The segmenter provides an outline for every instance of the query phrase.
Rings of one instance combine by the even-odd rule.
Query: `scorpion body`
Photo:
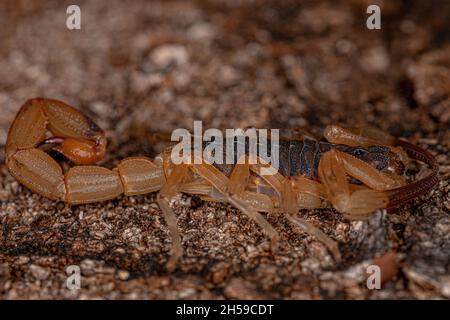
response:
[[[385,146],[371,146],[367,148],[357,147],[353,147],[341,144],[336,144],[325,141],[320,141],[306,138],[301,140],[279,140],[279,165],[278,170],[281,175],[285,177],[290,177],[301,176],[310,179],[319,180],[318,172],[321,156],[330,150],[334,149],[351,154],[357,158],[370,164],[380,171],[390,171],[397,174],[402,175],[406,169],[401,159],[394,153],[390,152],[389,148]],[[238,146],[241,142],[235,137],[234,142],[234,155],[233,164],[213,164],[220,170],[229,177],[231,174],[237,162]],[[245,144],[243,148],[246,155],[252,153],[249,146],[249,140],[245,139]],[[267,149],[271,149],[271,140],[267,141]],[[206,142],[203,147],[207,146],[212,142]],[[258,144],[257,142],[254,149],[258,150]],[[226,157],[224,149],[224,158]],[[226,144],[224,139],[223,144]]]
[[[337,243],[309,222],[298,216],[298,210],[331,207],[349,219],[366,218],[378,209],[397,207],[431,190],[438,181],[438,169],[434,157],[426,151],[405,141],[396,139],[377,129],[366,127],[344,127],[330,124],[324,131],[325,140],[297,139],[279,141],[279,169],[270,175],[262,175],[260,171],[269,165],[261,161],[253,165],[245,160],[234,164],[188,163],[176,164],[172,162],[169,148],[152,160],[145,157],[133,157],[124,159],[112,170],[94,164],[104,157],[107,142],[105,134],[92,120],[74,108],[60,101],[42,98],[27,100],[20,109],[9,130],[5,151],[8,170],[20,182],[32,190],[48,198],[74,204],[82,204],[112,199],[122,194],[130,196],[158,191],[157,201],[167,223],[172,239],[172,253],[167,263],[168,270],[173,270],[183,252],[175,214],[168,203],[179,192],[199,195],[203,200],[225,202],[231,204],[257,223],[271,240],[271,248],[275,251],[279,240],[278,232],[271,226],[260,212],[283,212],[288,221],[324,243],[336,259],[341,259]],[[432,169],[426,177],[408,184],[403,174],[410,158],[424,162]],[[63,155],[75,165],[65,172],[55,159],[42,149],[42,145],[50,145],[52,149]],[[250,150],[246,141],[244,157],[248,157]],[[232,146],[237,149],[238,141]]]

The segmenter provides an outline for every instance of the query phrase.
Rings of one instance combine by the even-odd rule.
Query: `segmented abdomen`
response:
[[[306,139],[302,140],[279,140],[279,155],[278,172],[284,176],[304,176],[308,178],[316,178],[320,158],[322,153],[327,151],[334,147],[339,147],[339,145],[335,145],[327,142]],[[249,141],[247,139],[244,145],[235,139],[233,146],[234,148],[234,163],[237,163],[238,148],[239,144],[245,150],[245,154],[249,155],[250,151]],[[225,174],[229,176],[234,168],[234,164],[220,164],[214,163],[215,166]],[[271,156],[271,150],[272,146],[270,141],[268,141],[267,148],[267,156]],[[226,143],[224,139],[223,157],[224,161],[226,158]],[[204,147],[208,146],[212,142],[204,143]],[[255,144],[258,146],[254,150],[258,151],[259,144]]]

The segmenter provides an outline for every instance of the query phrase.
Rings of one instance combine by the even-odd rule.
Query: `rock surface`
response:
[[[80,1],[83,29],[70,31],[65,28],[65,1],[7,1],[0,2],[0,106],[0,299],[104,298],[189,299],[257,299],[261,298],[316,299],[450,298],[450,69],[449,22],[450,6],[447,1],[381,1],[382,30],[370,31],[365,26],[367,1],[249,1]],[[268,215],[268,220],[282,236],[278,252],[270,253],[268,240],[255,224],[231,206],[203,202],[194,197],[179,194],[173,203],[182,237],[185,254],[175,272],[167,273],[164,268],[170,247],[168,229],[152,195],[119,198],[105,203],[71,206],[45,199],[21,186],[9,174],[4,164],[4,147],[8,128],[21,103],[34,96],[45,96],[63,100],[83,110],[107,131],[110,143],[107,157],[101,164],[111,168],[125,156],[142,155],[154,156],[161,148],[149,142],[149,131],[171,132],[175,128],[192,128],[193,120],[202,120],[205,127],[311,128],[317,134],[328,123],[371,124],[426,148],[438,158],[441,182],[431,193],[393,212],[378,212],[366,221],[348,221],[332,210],[301,211],[301,215],[339,242],[344,261],[336,263],[321,243],[290,226],[283,215]],[[366,286],[366,269],[375,259],[396,275],[386,281],[381,290],[369,290]],[[68,291],[66,267],[78,265],[82,274],[80,290]],[[414,165],[408,175],[413,180],[420,172]]]

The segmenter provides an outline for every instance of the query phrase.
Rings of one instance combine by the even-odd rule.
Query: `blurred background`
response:
[[[29,97],[42,96],[60,99],[86,110],[108,130],[133,112],[152,129],[169,131],[177,127],[191,128],[194,120],[203,120],[205,125],[220,128],[232,128],[241,126],[274,127],[322,126],[333,122],[372,123],[397,135],[410,135],[417,131],[432,133],[448,127],[450,117],[448,105],[449,23],[450,3],[446,1],[291,1],[245,0],[231,1],[78,1],[81,11],[81,30],[67,30],[66,25],[68,1],[3,0],[0,5],[0,69],[3,75],[0,80],[0,103],[2,110],[0,121],[0,143],[4,143],[8,126],[19,106]],[[372,3],[381,7],[382,30],[366,29],[367,8]]]
[[[1,163],[0,218],[9,231],[0,231],[0,267],[0,297],[76,297],[239,298],[254,297],[277,298],[324,298],[438,297],[449,294],[449,218],[448,179],[450,136],[450,1],[357,0],[339,1],[250,0],[166,1],[69,1],[1,0],[0,8],[0,147],[5,144],[8,127],[22,103],[29,98],[39,96],[60,99],[84,111],[109,133],[110,151],[104,164],[110,167],[127,155],[156,154],[146,135],[149,131],[171,132],[175,128],[192,128],[194,120],[202,120],[204,127],[227,128],[247,127],[292,129],[301,128],[318,133],[329,123],[371,124],[428,148],[437,156],[445,178],[436,196],[424,207],[408,207],[396,216],[360,225],[312,212],[310,219],[338,241],[351,243],[343,265],[335,266],[319,243],[309,238],[299,237],[278,217],[268,217],[285,238],[294,238],[278,258],[260,260],[259,245],[265,237],[236,211],[219,205],[199,204],[191,210],[193,200],[181,198],[180,221],[186,247],[192,242],[202,243],[197,233],[205,234],[204,246],[187,248],[187,258],[177,275],[165,275],[162,267],[168,246],[163,219],[156,221],[158,212],[148,221],[148,203],[153,196],[114,200],[104,207],[92,205],[72,208],[43,199],[16,184]],[[398,249],[406,261],[400,275],[384,293],[370,293],[344,276],[352,267],[392,248]],[[65,276],[57,266],[69,261],[84,263],[115,283],[108,288],[96,284],[99,278],[93,277],[87,292],[74,294],[56,289],[54,281]],[[231,233],[243,230],[241,236],[222,241],[223,248],[211,238],[213,233],[206,216],[224,211],[212,227],[221,229],[226,222],[234,223]],[[76,3],[81,9],[81,30],[67,30],[66,7]],[[366,28],[367,6],[377,4],[381,9],[381,31]],[[79,214],[93,217],[89,223],[77,225]],[[432,212],[425,224],[412,214],[422,214]],[[105,211],[124,218],[114,220]],[[372,231],[384,225],[381,235]],[[0,150],[0,161],[4,162],[4,152]],[[342,270],[333,276],[328,270]],[[377,234],[377,240],[370,239],[369,234]],[[411,231],[423,228],[420,235]],[[39,285],[24,289],[37,281]],[[54,217],[55,210],[63,217]],[[12,274],[21,274],[11,281]],[[49,227],[56,224],[63,229]]]

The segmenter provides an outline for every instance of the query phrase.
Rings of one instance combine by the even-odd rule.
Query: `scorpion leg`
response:
[[[168,198],[158,198],[157,201],[160,208],[164,215],[164,217],[168,226],[170,235],[171,235],[172,241],[171,255],[166,265],[167,270],[170,272],[174,270],[176,266],[177,261],[182,257],[183,251],[181,244],[181,239],[179,231],[177,225],[177,219],[175,214],[171,208],[167,199]]]
[[[294,188],[298,193],[307,194],[314,196],[318,198],[326,199],[327,195],[324,186],[320,183],[316,181],[300,176],[294,176],[296,177],[292,177]]]
[[[250,165],[250,170],[260,177],[265,182],[272,188],[279,197],[281,197],[282,192],[282,188],[283,182],[285,178],[278,172],[274,169],[269,170],[269,171],[274,174],[262,174],[263,170],[268,168],[267,164],[263,164],[259,160],[258,162],[258,163]]]
[[[249,160],[248,156],[243,155],[239,160],[235,166],[228,180],[227,187],[227,194],[233,196],[237,197],[247,203],[249,206],[257,211],[260,211],[270,213],[274,211],[273,204],[270,198],[266,195],[255,192],[245,191],[249,183],[249,179],[251,174]],[[258,217],[254,217],[260,220],[262,220]],[[262,223],[267,226],[263,221]]]
[[[327,235],[319,229],[309,222],[304,219],[300,218],[296,215],[287,215],[287,219],[293,224],[297,226],[302,230],[308,234],[314,237],[325,245],[330,252],[338,263],[341,259],[341,254],[337,242],[333,240]]]
[[[198,195],[201,199],[205,201],[216,202],[222,202],[224,203],[229,202],[227,196],[223,194],[213,187],[206,180],[202,179],[186,183],[180,186],[180,191],[185,193]],[[241,200],[245,201],[248,205],[252,206],[255,210],[259,212],[263,212],[272,213],[274,210],[274,205],[270,197],[266,195],[261,193],[244,190],[243,192],[238,195]]]
[[[298,205],[300,209],[312,209],[325,207],[324,199],[325,200],[327,199],[327,195],[324,187],[321,183],[305,178],[301,176],[292,177],[294,189],[296,191],[298,200]]]
[[[296,214],[299,208],[316,208],[323,207],[323,201],[320,199],[326,199],[327,197],[324,187],[319,183],[312,180],[301,177],[291,177],[287,179],[277,172],[273,171],[275,174],[267,175],[261,175],[261,169],[266,166],[260,163],[249,166],[251,170],[258,175],[263,181],[269,185],[280,198],[285,210]]]
[[[234,168],[228,180],[227,187],[227,194],[236,196],[243,200],[248,204],[258,211],[270,213],[273,212],[273,203],[267,195],[255,192],[246,191],[249,185],[249,181],[251,174],[249,160],[247,155],[243,155],[237,163]]]
[[[274,212],[274,204],[271,198],[267,195],[249,191],[246,191],[241,194],[237,196],[241,200],[258,212],[263,212],[270,213]],[[229,197],[221,193],[216,189],[210,186],[209,187],[209,192],[205,192],[199,190],[196,186],[191,186],[198,191],[202,192],[200,198],[205,201],[214,202],[220,202],[225,203],[229,202]],[[184,192],[196,194],[195,192],[183,191]],[[199,185],[200,189],[202,187]],[[197,194],[201,194],[199,192]]]
[[[167,270],[170,272],[174,270],[178,261],[181,257],[183,253],[181,242],[181,238],[177,224],[177,218],[169,203],[170,199],[176,195],[180,191],[196,191],[202,193],[204,189],[199,188],[200,185],[187,187],[187,190],[183,190],[184,181],[188,175],[188,165],[185,164],[175,165],[171,162],[169,157],[165,158],[160,165],[155,164],[145,157],[132,157],[124,160],[119,163],[118,168],[121,177],[124,183],[124,193],[128,195],[134,195],[152,192],[160,190],[157,198],[157,202],[163,214],[169,230],[172,239],[171,254],[166,266]],[[167,176],[167,181],[164,176],[164,172]],[[167,166],[163,169],[163,163]]]
[[[301,194],[296,194],[295,189],[296,182],[292,179],[285,179],[285,181],[283,184],[283,204],[287,214],[287,219],[293,224],[297,226],[302,230],[308,234],[314,237],[324,244],[329,250],[333,255],[336,261],[340,261],[341,257],[338,245],[337,243],[316,227],[311,223],[301,218],[297,215],[299,207],[298,208],[299,201],[304,201],[304,197],[301,197]],[[308,194],[310,196],[312,195]]]
[[[196,195],[198,195],[203,198],[204,197],[211,196],[213,192],[213,187],[209,184],[203,179],[198,179],[193,181],[185,183],[184,184],[180,186],[180,192]]]
[[[318,197],[307,193],[298,192],[297,195],[297,200],[298,208],[301,209],[310,209],[325,208],[326,206],[326,202]]]
[[[258,224],[271,240],[271,246],[272,250],[275,250],[278,244],[279,234],[256,209],[251,205],[249,201],[245,201],[245,198],[241,195],[237,195],[228,193],[229,180],[225,175],[212,165],[207,163],[203,163],[201,164],[193,164],[192,167],[197,174],[206,180],[216,188],[221,194],[225,195],[228,202],[240,210],[246,215]],[[233,180],[237,182],[239,181]]]
[[[284,210],[292,214],[296,214],[299,208],[315,208],[322,207],[323,204],[320,198],[326,199],[326,194],[322,185],[314,181],[301,177],[293,177],[285,178],[278,172],[270,170],[275,174],[265,175],[261,174],[263,168],[267,168],[267,165],[259,163],[250,166],[251,171],[258,175],[261,179],[271,187],[281,200]]]
[[[333,205],[336,210],[342,213],[353,214],[364,214],[373,212],[380,208],[385,208],[388,202],[388,197],[387,193],[382,191],[393,187],[394,180],[382,176],[380,172],[373,168],[362,165],[361,161],[355,158],[355,161],[346,157],[343,153],[334,149],[325,153],[322,157],[319,164],[319,176],[326,189],[328,195],[328,199]],[[358,189],[352,192],[350,185],[347,180],[347,174],[351,175],[370,187],[375,187],[379,190],[362,189]]]
[[[188,172],[188,168],[186,164],[182,164],[178,165],[173,165],[165,183],[161,189],[158,195],[157,201],[167,223],[172,240],[171,256],[168,261],[166,267],[169,272],[173,271],[178,260],[179,260],[183,253],[181,242],[181,237],[177,225],[177,218],[169,204],[169,200],[179,192],[179,187],[183,182]]]
[[[248,158],[246,155],[243,155],[238,161],[234,168],[228,181],[227,188],[227,192],[231,194],[239,195],[243,194],[247,186],[250,175],[250,170]]]
[[[261,178],[264,180],[280,195],[283,208],[287,214],[287,219],[293,224],[299,227],[305,232],[323,243],[333,255],[336,261],[340,261],[341,257],[337,243],[316,227],[309,222],[297,216],[299,208],[303,203],[311,207],[319,207],[324,205],[320,199],[326,197],[323,186],[316,182],[299,177],[284,178],[279,172],[272,175],[261,175]],[[260,163],[250,166],[251,170],[258,174],[265,165]]]
[[[258,158],[258,163],[250,165],[250,170],[260,177],[260,178],[272,188],[277,196],[277,201],[281,203],[281,207],[287,212],[292,213],[296,213],[298,210],[298,206],[296,193],[293,189],[291,184],[291,180],[287,179],[278,172],[272,167],[269,166],[271,165],[266,163],[260,158]],[[272,174],[263,174],[263,169],[266,169],[266,172],[270,172]]]

